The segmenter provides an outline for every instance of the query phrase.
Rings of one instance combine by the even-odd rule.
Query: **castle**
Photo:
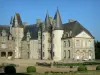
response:
[[[23,59],[31,59],[52,60],[56,61],[63,60],[91,60],[95,59],[95,53],[94,42],[94,38],[90,32],[85,28],[77,21],[69,20],[69,22],[64,24],[62,22],[60,14],[58,8],[55,14],[54,19],[53,19],[50,17],[49,16],[48,11],[45,18],[45,22],[44,20],[42,23],[40,19],[38,19],[36,24],[29,25],[23,24],[20,16],[19,13],[17,13],[11,18],[10,25],[6,26],[1,25],[0,28],[0,58],[4,58]]]

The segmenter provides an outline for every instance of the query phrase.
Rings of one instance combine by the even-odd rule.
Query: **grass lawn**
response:
[[[86,72],[82,71],[84,72],[74,72],[62,73],[29,73],[31,74],[26,73],[22,73],[10,74],[0,74],[1,75],[100,75],[100,71],[84,71]]]

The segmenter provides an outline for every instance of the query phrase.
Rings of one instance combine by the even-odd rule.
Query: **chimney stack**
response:
[[[69,24],[70,22],[74,22],[74,20],[70,19],[68,20]]]

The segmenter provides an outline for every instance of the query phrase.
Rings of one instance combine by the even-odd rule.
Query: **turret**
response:
[[[58,8],[57,7],[56,15],[55,13],[54,19],[55,23],[54,30],[62,30],[62,22]]]
[[[20,14],[18,13],[16,13],[13,20],[12,25],[12,27],[23,27],[22,21],[20,17]]]
[[[45,29],[48,30],[50,26],[50,18],[48,12],[48,10],[45,18]]]
[[[53,35],[52,40],[52,50],[53,56],[53,60],[58,61],[62,59],[61,56],[62,56],[61,53],[62,53],[61,40],[63,34],[62,23],[60,15],[58,8],[57,7],[56,15],[55,13],[53,24],[53,28],[52,37]]]
[[[12,15],[10,22],[10,32],[11,34],[11,30],[13,23],[13,17]]]

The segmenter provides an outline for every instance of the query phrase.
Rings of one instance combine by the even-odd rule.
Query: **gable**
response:
[[[75,36],[76,37],[82,37],[87,38],[91,38],[90,34],[89,36],[85,31],[82,31],[82,32]]]

